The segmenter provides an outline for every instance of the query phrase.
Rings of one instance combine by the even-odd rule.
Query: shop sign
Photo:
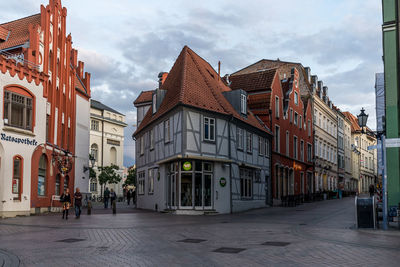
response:
[[[192,167],[191,162],[187,161],[183,163],[183,170],[188,171],[190,171]]]
[[[226,185],[226,179],[223,177],[221,177],[219,181],[221,187],[225,187]]]
[[[19,144],[23,144],[28,145],[37,146],[38,143],[37,142],[35,139],[25,138],[19,138],[8,135],[4,134],[6,133],[1,133],[1,140],[4,141],[13,142]]]

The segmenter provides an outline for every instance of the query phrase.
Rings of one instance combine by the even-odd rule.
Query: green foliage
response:
[[[129,185],[134,185],[136,187],[137,180],[136,179],[136,168],[133,168],[133,167],[129,169],[128,172],[127,178],[125,182],[124,181],[124,186]]]
[[[99,167],[100,174],[99,175],[99,181],[100,185],[103,185],[107,183],[110,184],[115,184],[121,181],[122,177],[118,174],[115,172],[120,168],[117,166],[112,164],[111,166]]]
[[[89,179],[96,179],[96,173],[94,169],[92,168],[94,167],[90,167],[89,170]]]

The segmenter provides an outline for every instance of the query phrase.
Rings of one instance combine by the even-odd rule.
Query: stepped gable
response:
[[[6,41],[0,43],[0,50],[8,48],[11,48],[16,46],[21,45],[29,41],[29,25],[33,25],[33,26],[41,24],[41,14],[39,13],[31,16],[12,21],[6,23],[0,24],[0,29],[2,28],[8,31],[7,33],[8,39],[6,36]],[[0,30],[0,35],[4,31]]]
[[[211,65],[185,45],[173,66],[161,89],[167,90],[166,94],[157,112],[153,114],[151,106],[145,117],[135,133],[136,134],[143,130],[149,124],[171,110],[178,105],[185,105],[225,115],[231,115],[236,118],[261,130],[270,133],[266,126],[259,121],[250,111],[246,119],[236,112],[232,106],[223,95],[222,93],[226,91],[232,91],[229,87],[225,85]]]

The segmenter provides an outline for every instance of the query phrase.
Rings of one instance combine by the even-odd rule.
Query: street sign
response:
[[[389,138],[385,140],[386,142],[386,147],[400,147],[400,138]]]
[[[374,145],[373,146],[369,146],[368,145],[367,150],[373,150],[378,148],[378,145]]]

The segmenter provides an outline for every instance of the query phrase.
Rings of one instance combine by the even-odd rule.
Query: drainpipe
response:
[[[230,115],[230,117],[228,123],[228,158],[231,159],[231,136],[230,125],[233,120],[233,115]],[[229,167],[230,191],[230,212],[232,215],[233,211],[232,196],[232,181],[231,162],[229,162]]]

